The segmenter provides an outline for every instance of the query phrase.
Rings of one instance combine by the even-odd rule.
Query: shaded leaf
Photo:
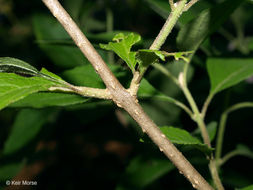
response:
[[[211,87],[210,94],[214,95],[215,94],[225,89],[235,85],[253,75],[253,59],[243,59],[235,58],[231,59],[225,58],[209,58],[207,61],[207,68],[209,76],[211,83]]]
[[[158,158],[151,158],[137,157],[133,159],[132,159],[129,165],[128,165],[124,174],[120,181],[120,182],[117,186],[116,190],[135,189],[141,189],[149,185],[162,176],[175,168],[175,166],[168,160],[166,160]]]
[[[34,76],[38,74],[39,72],[36,68],[21,60],[9,57],[0,57],[0,72],[7,73],[13,73],[25,75]]]
[[[149,66],[150,65],[154,63],[157,63],[159,60],[160,59],[164,61],[165,61],[165,57],[162,52],[157,50],[141,49],[142,50],[138,50],[136,57],[136,60],[139,64],[141,68],[144,67],[144,68]]]
[[[133,71],[135,70],[136,60],[135,58],[136,52],[132,52],[131,50],[132,46],[141,40],[141,38],[139,35],[132,33],[131,33],[128,35],[122,34],[124,33],[120,33],[116,35],[115,36],[113,39],[114,42],[110,42],[107,44],[100,44],[100,46],[102,49],[111,50],[115,52],[118,56],[126,62],[129,68]]]
[[[50,116],[54,111],[45,110],[41,111],[42,110],[38,110],[26,109],[28,110],[24,110],[20,111],[16,118],[8,138],[5,142],[3,152],[4,155],[12,154],[13,153],[24,147],[28,143],[36,137],[36,136],[39,132],[41,128],[48,120]]]
[[[242,144],[238,144],[235,150],[241,155],[249,158],[253,159],[253,150],[252,150],[248,147],[247,146]]]
[[[65,71],[62,75],[66,80],[75,85],[91,87],[98,88],[104,88],[105,86],[102,80],[91,65],[86,65],[82,66],[79,66],[74,68],[70,70]]]
[[[79,66],[69,70],[65,71],[62,75],[66,80],[75,85],[92,87],[97,88],[105,88],[105,86],[102,80],[99,75],[95,72],[94,68],[89,64],[90,65]],[[116,65],[108,64],[108,66],[115,76],[120,79],[122,77],[126,76],[127,73],[121,69],[121,67]]]
[[[25,163],[23,160],[22,162],[18,162],[5,164],[0,166],[0,182],[4,182],[5,185],[6,180],[9,180],[13,178],[22,168],[25,164]]]
[[[183,26],[179,33],[177,37],[177,44],[180,50],[196,50],[199,46],[205,39],[207,37],[218,29],[229,17],[238,6],[246,0],[238,0],[230,1],[232,0],[227,0],[209,9],[202,11],[199,16],[190,22]]]
[[[58,67],[65,68],[71,68],[80,65],[84,64],[88,64],[89,62],[84,56],[79,49],[74,46],[66,46],[54,44],[40,43],[39,44],[40,48],[45,52]],[[33,21],[34,31],[36,38],[36,40],[41,41],[46,40],[71,40],[68,34],[67,33],[56,19],[51,16],[43,15],[37,15],[33,16]]]
[[[236,188],[236,190],[253,190],[253,185],[248,186],[243,188]]]

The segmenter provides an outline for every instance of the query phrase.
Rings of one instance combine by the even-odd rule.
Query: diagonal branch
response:
[[[105,63],[88,40],[81,31],[57,0],[42,0],[49,9],[62,25],[72,38],[80,49],[91,63],[95,69],[101,77],[107,87],[108,91],[111,95],[111,99],[120,107],[124,108],[131,116],[141,127],[144,133],[147,133],[153,141],[159,148],[174,164],[179,170],[192,184],[194,188],[202,190],[214,190],[205,180],[194,168],[189,162],[182,154],[166,137],[160,130],[157,126],[146,114],[138,103],[135,97],[128,92],[119,82],[109,69]]]

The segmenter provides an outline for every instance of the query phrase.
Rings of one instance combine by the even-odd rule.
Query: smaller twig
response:
[[[159,50],[164,43],[168,36],[170,34],[178,19],[182,13],[186,3],[186,0],[180,0],[182,1],[178,2],[176,7],[175,7],[173,2],[173,5],[175,9],[175,10],[172,11],[169,16],[161,30],[156,38],[152,44],[149,49],[154,50]],[[134,76],[131,82],[131,83],[130,87],[130,91],[135,92],[137,93],[138,89],[138,86],[147,68],[143,68],[143,69],[141,72],[137,71],[134,73]],[[174,1],[170,0],[170,4]],[[131,89],[132,88],[134,88],[134,90]]]
[[[187,86],[187,74],[189,66],[189,63],[185,63],[183,72],[180,73],[178,81],[179,81],[181,88],[185,95],[185,96],[189,103],[191,107],[194,114],[194,116],[193,120],[197,123],[199,128],[201,132],[201,134],[205,144],[207,144],[211,149],[211,143],[210,139],[206,126],[204,122],[204,119],[197,106],[195,100],[194,100],[190,91]],[[218,190],[224,190],[224,188],[219,177],[217,168],[216,163],[216,159],[215,161],[214,157],[212,153],[209,158],[210,159],[209,168],[213,181],[214,179],[214,184],[215,184]]]
[[[252,158],[253,158],[252,155],[246,154],[243,152],[239,150],[234,150],[228,153],[222,158],[218,161],[218,163],[219,167],[223,165],[225,163],[230,159],[233,157],[238,156],[248,156]]]
[[[215,158],[218,163],[220,159],[221,158],[222,150],[223,141],[225,129],[228,115],[230,113],[233,111],[237,110],[242,108],[253,107],[253,102],[244,102],[233,105],[222,113],[219,125],[219,129],[217,135],[216,147]]]
[[[184,11],[186,11],[194,5],[195,3],[199,1],[200,0],[192,0],[188,3],[187,3],[184,9]]]
[[[107,89],[102,89],[86,87],[74,86],[70,85],[67,87],[50,87],[49,90],[52,91],[60,91],[74,93],[78,94],[85,97],[89,97],[103,99],[112,99],[111,95]]]
[[[173,12],[171,12],[163,27],[153,43],[150,48],[152,50],[159,50],[164,43],[169,34],[170,34],[178,19],[181,15],[183,12],[186,2],[186,0],[182,0],[178,2],[176,7],[175,8]]]
[[[209,166],[209,168],[211,172],[212,177],[214,181],[215,187],[216,185],[217,190],[224,190],[224,188],[221,181],[218,173],[216,160],[213,157],[213,155],[211,155]]]
[[[137,94],[138,88],[139,90],[140,80],[140,72],[136,71],[133,76],[130,86],[128,90],[132,96],[136,96]]]
[[[175,7],[174,5],[174,1],[173,0],[169,0],[169,4],[170,4],[171,11],[174,11]]]
[[[209,105],[213,97],[213,94],[209,94],[205,102],[204,103],[203,108],[202,106],[201,114],[204,119]]]

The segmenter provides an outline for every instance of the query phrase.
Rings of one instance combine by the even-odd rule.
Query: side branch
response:
[[[49,91],[60,91],[64,92],[75,93],[85,97],[88,97],[102,99],[112,99],[111,95],[108,90],[109,89],[102,89],[79,86],[76,86],[70,85],[67,87],[51,87],[50,86]]]

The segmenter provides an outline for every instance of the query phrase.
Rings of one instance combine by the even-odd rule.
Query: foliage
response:
[[[0,20],[2,45],[0,49],[0,142],[1,148],[0,161],[0,186],[6,188],[5,181],[23,176],[24,172],[31,173],[30,180],[38,180],[40,189],[72,188],[101,189],[105,188],[121,190],[136,189],[190,189],[191,187],[182,177],[175,172],[175,168],[143,134],[132,119],[109,101],[82,96],[75,89],[80,86],[103,89],[105,85],[88,61],[74,44],[62,27],[38,2],[31,2],[32,12],[19,1],[0,1]],[[134,73],[138,71],[145,75],[141,82],[137,97],[144,109],[159,126],[166,137],[174,143],[205,176],[209,176],[206,157],[214,153],[220,138],[224,139],[222,156],[216,159],[220,176],[226,189],[235,189],[248,190],[252,189],[252,141],[250,137],[252,130],[252,108],[231,113],[226,111],[237,102],[251,102],[247,107],[252,107],[253,90],[252,85],[253,68],[252,47],[253,41],[252,2],[244,0],[224,1],[203,0],[198,2],[180,17],[177,25],[161,50],[150,50],[149,48],[164,20],[170,13],[168,0],[92,1],[76,1],[64,0],[65,6],[112,71],[124,86],[128,88]],[[203,105],[206,126],[212,148],[203,142],[201,129],[197,127],[196,113],[185,92],[185,88],[180,77],[185,71],[187,74],[186,81],[197,107]],[[222,124],[221,113],[226,113],[227,131],[220,132]],[[109,24],[110,11],[113,15],[114,29],[110,30]],[[40,170],[27,171],[28,166],[40,166]],[[227,118],[228,113],[234,116]],[[20,7],[19,11],[14,7]],[[143,142],[139,142],[140,137]]]

